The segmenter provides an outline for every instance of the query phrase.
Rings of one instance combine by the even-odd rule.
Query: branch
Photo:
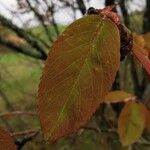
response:
[[[120,5],[121,10],[123,15],[124,22],[127,27],[131,26],[130,25],[129,17],[125,4],[126,1],[125,0],[121,0]]]
[[[15,44],[14,43],[7,40],[1,37],[0,38],[0,44],[2,44],[2,45],[7,47],[16,52],[18,52],[24,54],[33,58],[44,60],[48,57],[47,56],[45,53],[35,52],[33,50],[22,47]]]
[[[83,0],[77,0],[77,2],[80,12],[81,10],[81,12],[83,16],[86,12],[86,8]]]
[[[31,35],[27,34],[27,32],[22,29],[18,27],[14,24],[10,21],[12,20],[7,19],[3,16],[0,14],[0,23],[4,26],[14,31],[18,36],[23,38],[34,48],[39,52],[40,52],[44,59],[45,58],[47,57],[47,53],[46,55],[45,50],[39,41],[36,40],[38,39],[33,38]],[[3,43],[5,43],[4,41]],[[10,45],[12,45],[11,43]]]
[[[99,133],[100,132],[97,128],[93,127],[88,127],[85,126],[81,127],[81,129],[94,131],[95,133]]]
[[[23,131],[15,132],[10,134],[12,137],[17,136],[27,136],[37,132],[38,132],[39,134],[40,130],[39,128],[35,129],[30,129]]]
[[[31,112],[19,111],[16,111],[12,112],[8,112],[0,114],[0,118],[8,118],[13,116],[17,116],[20,115],[18,116],[22,115],[20,116],[24,115],[35,116],[37,116],[37,113],[35,112]]]
[[[23,137],[24,138],[18,139],[16,140],[15,143],[17,146],[17,150],[23,149],[21,148],[28,142],[34,139],[40,132],[39,130],[28,130],[25,132],[24,130],[24,134],[22,131],[22,135],[20,131],[20,133],[18,132],[17,134],[17,132],[10,135],[12,136],[14,136],[27,135]]]
[[[146,9],[144,15],[143,28],[144,33],[149,31],[150,29],[150,0],[146,0]]]
[[[32,6],[29,0],[26,0],[26,1],[28,5],[31,10],[31,12],[32,10],[34,14],[39,21],[42,25],[46,34],[47,34],[48,39],[52,42],[53,42],[53,40],[48,28],[48,27],[45,23],[43,16],[37,11],[37,9]]]
[[[57,35],[58,36],[60,32],[59,31],[58,26],[55,20],[54,15],[54,9],[55,5],[52,1],[51,4],[52,2],[51,6],[52,5],[51,7],[48,2],[46,1],[48,0],[43,0],[45,4],[46,5],[48,10],[51,14],[52,22],[54,29]]]

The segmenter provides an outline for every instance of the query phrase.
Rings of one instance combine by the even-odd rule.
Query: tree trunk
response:
[[[86,12],[86,8],[83,0],[77,0],[77,2],[80,12],[81,10],[81,12],[83,16]]]
[[[143,31],[144,33],[150,31],[150,0],[146,0],[147,3],[145,12],[144,17],[143,27]]]
[[[115,2],[115,0],[106,0],[105,2],[105,6],[113,5]]]
[[[130,23],[129,20],[129,16],[125,5],[126,1],[127,0],[120,0],[120,7],[123,15],[124,25],[125,23],[126,27],[129,27]]]

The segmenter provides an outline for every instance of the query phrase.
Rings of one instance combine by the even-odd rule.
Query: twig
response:
[[[99,130],[98,129],[93,127],[88,127],[84,126],[80,128],[82,129],[94,131],[97,133],[99,133]]]
[[[23,136],[27,135],[25,136],[29,135],[39,132],[41,130],[38,128],[36,129],[30,129],[23,131],[16,132],[9,134],[14,137],[15,136]]]
[[[23,149],[21,148],[28,142],[32,140],[39,134],[39,130],[36,130],[30,134],[25,136],[20,139],[17,139],[15,142],[15,143],[17,146],[17,150]],[[26,130],[26,133],[30,133],[32,131],[28,132],[30,131],[27,132]],[[23,133],[23,132],[22,131],[22,133]]]
[[[8,118],[13,116],[17,116],[20,115],[18,116],[23,115],[36,116],[37,116],[37,113],[35,112],[31,112],[19,111],[16,111],[12,112],[8,112],[0,114],[0,118]]]

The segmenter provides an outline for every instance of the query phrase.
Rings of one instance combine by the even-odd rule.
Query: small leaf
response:
[[[136,44],[142,48],[146,47],[145,46],[145,41],[142,35],[139,35],[135,33],[131,34],[133,35],[133,40]]]
[[[0,150],[16,150],[16,147],[14,142],[12,138],[9,133],[2,128],[0,126]]]
[[[150,32],[147,32],[147,33],[143,35],[143,37],[145,41],[145,47],[149,49],[150,49]]]
[[[136,59],[141,63],[145,70],[148,74],[150,77],[150,58],[149,60],[148,56],[145,55],[142,51],[138,51],[136,48],[134,51],[133,49],[133,53]],[[139,47],[139,49],[140,49],[140,48]]]
[[[119,67],[120,59],[120,37],[119,32],[115,24],[109,20],[105,20],[95,14],[90,16],[86,16],[72,23],[54,43],[48,55],[48,59],[46,60],[46,64],[41,82],[40,82],[38,98],[38,108],[40,119],[42,129],[46,140],[55,140],[66,135],[76,131],[87,122],[87,121],[96,110],[100,103],[103,99],[110,89],[115,78],[116,73]]]
[[[133,34],[133,43],[132,52],[135,57],[140,63],[141,65],[142,63],[142,65],[148,74],[149,76],[150,74],[150,60],[148,56],[148,52],[147,50],[143,48],[143,44],[141,44],[143,40],[141,40],[141,37],[135,34]]]
[[[137,141],[140,137],[145,127],[145,117],[143,113],[142,109],[141,109],[139,104],[135,102],[130,102],[126,103],[119,117],[118,124],[118,131],[121,143],[125,146],[125,145],[129,145]]]
[[[130,100],[135,100],[135,96],[132,95],[123,91],[112,91],[108,93],[104,99],[105,102],[114,103],[121,102],[125,101],[123,102],[126,102]]]
[[[133,45],[132,50],[134,51],[138,51],[142,53],[144,55],[148,57],[149,54],[148,53],[147,49],[145,49],[145,46],[146,44],[144,39],[143,36],[139,35],[135,33],[131,34],[133,35]]]

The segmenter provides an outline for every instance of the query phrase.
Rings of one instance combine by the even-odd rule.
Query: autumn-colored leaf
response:
[[[145,47],[149,49],[150,49],[150,32],[147,32],[147,33],[143,35],[143,37],[145,41]]]
[[[135,57],[140,63],[141,65],[142,63],[142,65],[150,77],[150,58],[149,60],[148,56],[146,56],[143,52],[136,49],[134,49],[133,52],[133,54]],[[138,47],[137,47],[137,48],[141,49]]]
[[[12,138],[7,131],[0,127],[0,150],[16,150],[16,147],[14,142]]]
[[[140,106],[143,111],[143,112],[145,116],[146,122],[145,121],[145,126],[149,133],[150,133],[150,112],[146,107],[145,105],[141,103]]]
[[[120,45],[120,39],[119,32],[115,24],[109,20],[103,19],[96,15],[89,15],[91,16],[86,16],[76,21],[70,25],[54,43],[48,55],[48,59],[46,60],[46,64],[40,84],[39,88],[38,101],[38,108],[42,131],[46,140],[55,140],[61,137],[76,131],[87,122],[87,121],[95,111],[104,97],[110,89],[114,80],[117,71],[119,67],[120,53],[119,55]]]
[[[142,65],[148,74],[149,76],[150,74],[150,60],[148,56],[148,52],[147,50],[143,48],[143,40],[140,39],[143,39],[139,36],[135,34],[132,35],[134,35],[133,38],[133,43],[132,52],[135,57],[140,63],[141,65],[142,63]]]
[[[111,103],[124,102],[122,101],[126,102],[131,100],[135,100],[135,96],[132,95],[126,92],[122,91],[112,91],[108,93],[104,99],[104,101],[108,103]]]
[[[144,55],[148,57],[148,52],[146,48],[145,50],[145,45],[146,45],[145,41],[142,35],[139,35],[135,33],[131,34],[133,35],[133,48],[132,46],[133,51],[136,50],[141,51]]]
[[[137,141],[140,137],[145,127],[145,115],[144,115],[142,110],[139,104],[135,102],[130,102],[126,103],[119,117],[118,124],[118,131],[121,143],[124,145],[129,145]]]
[[[142,48],[146,47],[145,46],[145,41],[142,35],[140,35],[135,33],[131,34],[133,35],[133,39],[136,44]]]

